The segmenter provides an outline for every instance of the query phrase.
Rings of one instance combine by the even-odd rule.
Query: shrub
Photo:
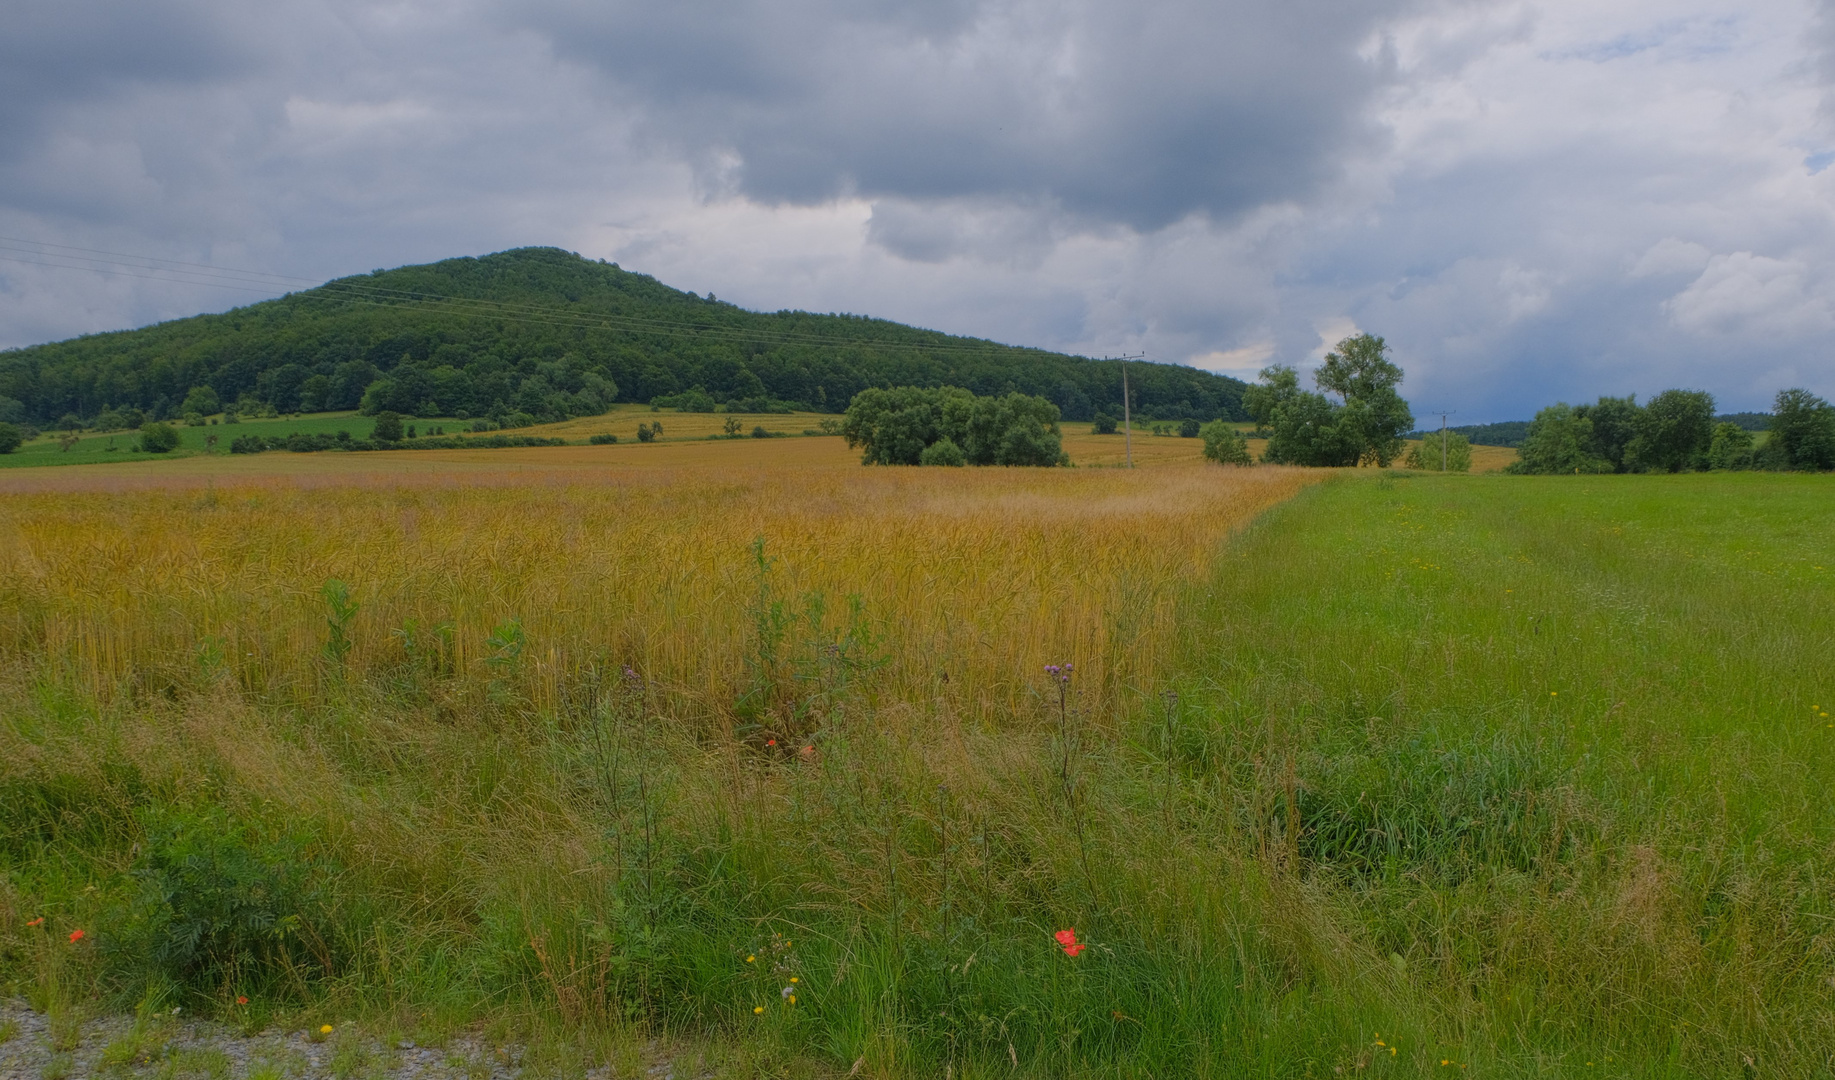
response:
[[[1220,419],[1208,422],[1200,427],[1199,434],[1204,442],[1204,457],[1219,464],[1248,465],[1252,463],[1246,440],[1229,422]]]
[[[13,423],[0,422],[0,454],[11,453],[17,450],[24,442],[23,432]]]
[[[755,425],[751,433],[751,437],[756,438],[771,438],[771,433],[761,425]]]
[[[1471,464],[1471,450],[1469,441],[1462,433],[1451,431],[1443,432],[1435,431],[1425,434],[1420,443],[1410,448],[1404,462],[1406,468],[1433,471],[1469,472]]]
[[[180,442],[179,431],[169,424],[161,422],[150,422],[143,425],[140,430],[140,444],[142,449],[154,453],[166,453],[178,447]]]
[[[1093,416],[1093,434],[1115,434],[1118,428],[1118,419],[1099,411]]]
[[[962,449],[953,441],[947,438],[943,438],[924,449],[920,455],[919,464],[929,466],[961,467],[967,464],[966,456]]]
[[[589,439],[590,445],[603,445],[616,444],[618,441],[618,435],[611,433],[594,434]]]
[[[640,423],[637,432],[637,438],[640,443],[648,443],[653,441],[656,436],[656,430],[647,424]]]
[[[1199,436],[1201,425],[1197,419],[1189,417],[1180,422],[1178,429],[1178,435],[1183,438],[1194,438]]]
[[[681,412],[713,413],[716,408],[716,403],[711,395],[700,385],[689,390],[673,395],[659,395],[651,399],[651,406],[659,408],[674,408]]]
[[[392,411],[384,410],[375,414],[375,422],[371,436],[373,440],[380,442],[397,442],[403,438],[404,428],[401,415]]]
[[[231,454],[251,454],[264,452],[269,448],[267,440],[258,435],[249,435],[245,436],[238,436],[231,441],[230,450]]]
[[[312,926],[323,911],[320,883],[325,870],[300,837],[265,837],[258,828],[233,820],[221,809],[163,811],[150,819],[136,876],[141,882],[138,909],[123,940],[129,951],[174,982],[202,993],[219,993],[224,986],[276,989],[300,973],[330,967],[322,937]]]

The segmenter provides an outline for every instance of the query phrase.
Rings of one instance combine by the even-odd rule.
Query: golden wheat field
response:
[[[510,652],[520,690],[541,703],[586,669],[631,666],[664,691],[678,714],[717,719],[732,707],[763,615],[780,621],[787,650],[847,639],[884,660],[880,692],[899,700],[943,704],[966,719],[1023,713],[1042,664],[1074,662],[1086,693],[1112,694],[1149,675],[1168,647],[1178,592],[1205,570],[1225,535],[1316,478],[1301,470],[1174,464],[1140,470],[862,469],[838,438],[803,438],[516,450],[253,456],[12,473],[0,481],[0,628],[7,651],[50,660],[99,694],[189,683],[202,665],[227,670],[249,692],[284,695],[328,677],[326,582],[344,582],[355,605],[338,670],[380,671],[428,648],[475,688],[505,676]]]

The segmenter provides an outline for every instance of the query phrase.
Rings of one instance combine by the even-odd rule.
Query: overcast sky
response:
[[[1527,417],[1543,403],[1682,386],[1712,390],[1724,409],[1762,409],[1784,385],[1835,396],[1835,97],[1835,25],[1803,0],[1444,0],[853,0],[485,0],[400,3],[66,0],[0,6],[0,238],[0,348],[237,306],[262,294],[47,267],[18,239],[266,272],[309,280],[526,245],[557,245],[751,308],[860,312],[955,332],[1094,355],[1131,351],[1251,378],[1267,362],[1313,363],[1325,345],[1360,329],[1389,339],[1417,413],[1454,408],[1460,423]]]

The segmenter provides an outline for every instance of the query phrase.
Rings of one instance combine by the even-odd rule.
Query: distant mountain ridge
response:
[[[870,386],[957,385],[985,395],[1015,390],[1053,400],[1069,420],[1122,410],[1120,364],[967,338],[854,315],[754,312],[668,287],[653,278],[555,248],[525,248],[359,275],[227,312],[0,352],[0,408],[41,426],[95,417],[109,407],[175,416],[198,387],[225,405],[261,403],[285,412],[370,407],[420,415],[525,416],[546,420],[597,412],[612,404],[686,394],[698,401],[842,411],[855,393]],[[1128,372],[1136,414],[1153,418],[1243,419],[1241,381],[1184,366],[1135,363]]]

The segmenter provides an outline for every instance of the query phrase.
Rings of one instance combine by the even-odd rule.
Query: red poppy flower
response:
[[[1054,936],[1057,941],[1062,947],[1066,955],[1074,957],[1086,948],[1084,944],[1077,942],[1074,928],[1056,932]]]
[[[71,932],[69,936],[69,941],[74,944],[85,936],[85,932],[79,928]]]
[[[248,1005],[249,999],[245,996],[238,996],[235,1002],[239,1005]]]
[[[43,925],[45,918],[41,916],[26,923],[25,925],[29,927],[35,927]]]
[[[775,739],[770,739],[767,743],[767,747],[775,747],[777,743]]]

